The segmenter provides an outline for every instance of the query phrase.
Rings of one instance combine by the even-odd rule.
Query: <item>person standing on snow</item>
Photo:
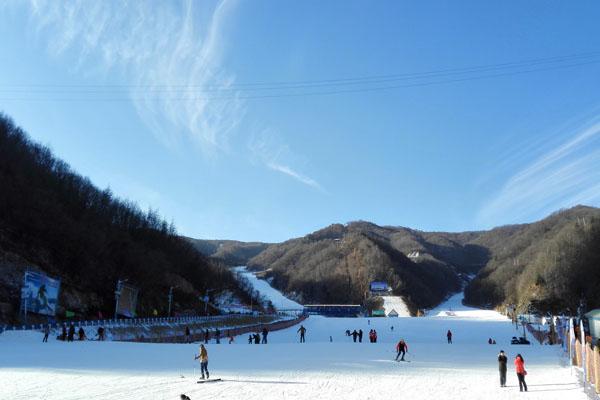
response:
[[[204,333],[204,344],[208,344],[210,336],[209,330],[207,328]]]
[[[201,373],[201,379],[205,379],[205,371],[206,373],[206,379],[209,379],[209,372],[207,367],[208,365],[208,356],[207,351],[204,345],[202,343],[200,346],[200,354],[196,356],[195,355],[195,360],[200,359]]]
[[[447,338],[448,344],[452,344],[452,333],[449,329],[447,332]]]
[[[71,323],[69,328],[68,333],[67,339],[70,343],[71,342],[74,340],[75,331],[75,328],[73,323]]]
[[[507,363],[507,357],[504,352],[505,351],[501,350],[498,356],[499,369],[500,379],[500,383],[501,387],[505,387],[506,385]]]
[[[50,334],[50,325],[46,325],[44,328],[44,333],[43,342],[48,342],[49,332]]]
[[[265,326],[262,331],[262,344],[266,344],[268,343],[268,339],[267,338],[269,333],[267,328]]]
[[[359,343],[362,343],[363,333],[362,329],[359,329],[358,333],[358,337]]]
[[[525,365],[524,360],[521,354],[517,354],[517,355],[514,362],[519,383],[520,391],[526,391],[527,393],[527,386],[525,380],[525,374],[526,376],[527,372],[525,369]]]
[[[358,335],[358,333],[355,329],[352,333],[353,341],[354,342],[356,343]]]
[[[398,343],[396,347],[397,355],[395,360],[398,361],[398,359],[401,355],[401,357],[400,361],[405,361],[404,358],[406,353],[408,349],[408,347],[404,339],[401,339]]]
[[[305,343],[305,337],[306,329],[302,324],[298,331],[296,331],[300,333],[300,343]]]

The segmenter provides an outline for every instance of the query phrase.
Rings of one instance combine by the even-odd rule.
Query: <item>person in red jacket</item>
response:
[[[525,365],[524,360],[521,354],[517,354],[517,355],[514,362],[519,383],[520,391],[527,391],[527,386],[525,380],[525,376],[527,373],[525,369]]]
[[[401,339],[398,343],[396,347],[397,354],[396,358],[396,362],[401,355],[401,357],[400,361],[405,361],[404,358],[406,351],[407,353],[408,347],[404,339]]]

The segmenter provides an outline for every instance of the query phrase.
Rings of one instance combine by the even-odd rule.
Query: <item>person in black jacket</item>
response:
[[[507,357],[504,352],[505,351],[501,350],[498,356],[499,371],[500,377],[500,383],[501,387],[506,387],[507,362]]]
[[[361,344],[362,342],[363,332],[361,328],[358,332],[358,339]]]
[[[352,333],[353,341],[354,342],[356,342],[357,341],[358,333],[355,329]]]
[[[67,339],[70,343],[71,342],[74,340],[75,331],[75,328],[73,323],[71,323],[69,328],[68,330],[68,334]]]

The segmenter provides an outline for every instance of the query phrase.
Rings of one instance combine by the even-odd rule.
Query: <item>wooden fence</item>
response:
[[[571,350],[572,343],[569,331],[565,331],[565,336],[566,346],[568,353],[574,355],[570,361],[572,365],[583,369],[584,372],[583,377],[585,383],[593,385],[594,389],[597,394],[600,394],[600,339],[593,343],[592,337],[588,336],[583,341],[576,335],[573,347]]]

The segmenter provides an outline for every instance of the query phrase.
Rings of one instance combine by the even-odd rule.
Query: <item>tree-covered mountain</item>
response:
[[[203,240],[187,238],[195,248],[203,254],[218,261],[230,266],[235,266],[246,265],[248,261],[266,249],[270,244],[258,242],[243,242],[232,240]]]
[[[48,148],[32,142],[25,133],[5,117],[0,115],[0,321],[14,321],[18,312],[20,290],[24,269],[39,270],[62,279],[59,314],[67,309],[81,316],[96,316],[99,310],[106,316],[111,316],[114,309],[114,291],[117,280],[124,279],[139,287],[138,315],[150,315],[155,308],[164,315],[169,287],[174,286],[174,311],[180,311],[201,307],[197,297],[210,288],[216,294],[225,289],[240,293],[237,283],[230,271],[202,255],[186,240],[177,235],[174,226],[165,222],[153,211],[143,212],[133,203],[116,198],[109,189],[99,190],[87,179],[77,174],[63,161],[55,157]]]
[[[491,308],[513,303],[523,310],[532,305],[541,311],[563,311],[576,308],[582,296],[586,298],[589,306],[600,306],[600,296],[594,295],[600,285],[600,209],[582,206],[562,210],[536,223],[504,226],[485,231],[456,233],[426,232],[400,227],[379,226],[368,222],[354,222],[344,225],[336,224],[302,237],[277,244],[267,245],[256,255],[244,250],[244,244],[228,247],[227,257],[236,261],[236,265],[247,265],[254,270],[264,270],[275,286],[304,303],[363,303],[369,282],[375,280],[385,280],[391,285],[395,294],[403,296],[412,312],[418,309],[432,307],[467,282],[466,275],[474,276],[465,289],[466,303]]]

